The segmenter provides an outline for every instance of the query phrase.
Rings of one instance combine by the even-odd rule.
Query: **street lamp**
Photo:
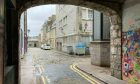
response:
[[[28,38],[29,37],[30,29],[27,30],[28,34]]]

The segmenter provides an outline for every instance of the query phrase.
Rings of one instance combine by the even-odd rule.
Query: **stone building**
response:
[[[45,43],[50,44],[51,48],[55,48],[55,38],[56,34],[55,36],[56,28],[56,24],[55,19],[56,21],[56,17],[57,16],[53,15],[49,17],[47,21],[45,21],[42,27],[40,35],[40,42],[39,40],[40,45]]]
[[[39,33],[38,37],[39,47],[41,47],[41,33]]]
[[[46,43],[46,28],[47,22],[45,22],[42,26],[40,36],[41,36],[40,40],[40,44],[42,44]]]
[[[29,37],[28,40],[28,48],[39,47],[40,47],[39,44],[38,36],[32,36],[34,37]]]
[[[61,51],[66,52],[68,52],[68,49],[67,49],[70,45],[72,48],[73,52],[75,52],[75,49],[76,43],[81,42],[82,42],[87,46],[85,47],[89,47],[89,43],[91,40],[93,23],[92,19],[93,21],[93,10],[88,8],[76,6],[70,5],[57,5],[56,8],[56,20],[57,24],[56,29],[57,33],[56,31],[56,48]]]
[[[49,17],[46,25],[46,43],[49,44],[50,44],[51,48],[55,48],[55,38],[56,28],[56,24],[55,19],[56,21],[56,17],[57,16],[53,15]]]

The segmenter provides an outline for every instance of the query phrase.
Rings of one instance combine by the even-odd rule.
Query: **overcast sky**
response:
[[[28,23],[28,25],[27,26],[29,30],[30,28],[30,36],[36,36],[40,33],[40,29],[41,29],[43,24],[48,18],[49,17],[53,14],[55,14],[55,5],[41,5],[43,6],[39,6],[33,7],[27,10],[27,17],[28,21],[27,19]]]

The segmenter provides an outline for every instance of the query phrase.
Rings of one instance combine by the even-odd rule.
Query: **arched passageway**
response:
[[[86,7],[97,10],[107,15],[108,17],[109,15],[111,26],[110,30],[111,48],[111,75],[120,79],[121,79],[121,23],[122,25],[121,20],[121,12],[119,11],[120,7],[119,5],[124,1],[116,2],[118,3],[108,2],[104,2],[88,1],[83,0],[77,1],[69,0],[71,1],[67,0],[62,1],[56,0],[49,1],[45,0],[41,1],[33,0],[34,1],[29,1],[19,4],[18,8],[18,12],[19,16],[20,16],[22,12],[28,8],[40,5],[47,4],[69,4],[73,5]],[[111,5],[114,4],[115,6]]]
[[[111,75],[115,77],[120,79],[122,78],[121,73],[122,73],[121,70],[121,27],[122,29],[121,15],[122,15],[120,10],[121,8],[121,6],[124,0],[122,0],[116,1],[118,0],[110,1],[102,1],[80,0],[74,1],[76,0],[35,0],[27,1],[29,0],[20,1],[22,0],[18,0],[16,1],[11,3],[7,1],[6,5],[9,5],[6,8],[6,17],[9,18],[10,18],[10,20],[6,19],[7,24],[12,24],[12,25],[6,27],[12,28],[12,30],[10,29],[8,30],[11,31],[12,36],[8,35],[9,38],[15,38],[12,40],[8,39],[8,41],[7,46],[8,46],[12,45],[11,50],[12,48],[12,52],[9,51],[9,54],[7,58],[13,60],[10,62],[8,61],[10,65],[13,64],[15,65],[16,69],[16,73],[18,74],[19,73],[18,70],[19,63],[18,59],[18,46],[19,38],[18,34],[19,30],[18,31],[20,18],[22,12],[28,8],[35,6],[46,4],[69,4],[73,5],[86,7],[97,10],[109,16],[111,25],[110,31],[111,37],[111,71]],[[9,55],[12,54],[12,59],[11,57],[9,58]],[[19,78],[18,75],[15,76],[18,78]],[[9,42],[13,41],[12,42],[12,43]],[[11,8],[13,9],[10,9]]]

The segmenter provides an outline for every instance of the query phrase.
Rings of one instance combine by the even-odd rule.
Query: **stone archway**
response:
[[[110,52],[111,59],[110,57],[111,61],[111,75],[117,78],[122,79],[121,68],[121,31],[122,27],[121,23],[122,25],[121,18],[121,13],[119,11],[120,8],[118,3],[117,3],[113,5],[109,3],[103,2],[97,1],[99,2],[92,0],[94,1],[86,0],[75,0],[77,1],[73,0],[33,0],[29,1],[25,1],[20,4],[17,4],[17,8],[19,17],[20,18],[21,13],[25,10],[31,7],[40,5],[49,4],[68,4],[73,5],[86,7],[97,10],[109,16],[111,25],[110,31],[111,39],[111,54]]]

